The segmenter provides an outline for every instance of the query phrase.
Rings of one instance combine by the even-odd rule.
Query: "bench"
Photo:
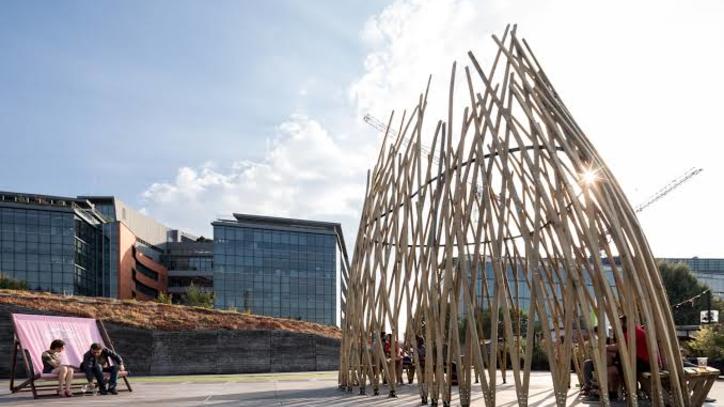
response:
[[[90,347],[91,343],[99,343],[112,350],[113,346],[102,321],[86,318],[63,317],[25,314],[11,314],[15,333],[11,364],[10,392],[14,393],[22,391],[31,391],[35,399],[42,397],[55,395],[54,391],[48,394],[39,394],[38,390],[51,390],[57,387],[46,382],[57,381],[57,375],[50,373],[42,373],[43,368],[41,359],[41,355],[54,339],[63,339],[66,345],[63,354],[64,364],[75,367],[74,379],[81,379],[86,384],[86,378],[84,373],[77,370],[84,354]],[[22,359],[26,374],[23,382],[17,385],[15,383],[18,378],[18,359]],[[128,371],[118,372],[118,379],[124,381],[127,391],[133,391],[128,380]],[[103,373],[107,377],[109,373]]]

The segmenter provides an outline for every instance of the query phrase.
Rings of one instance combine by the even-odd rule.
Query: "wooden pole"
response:
[[[463,68],[469,101],[461,107],[455,96],[458,63],[452,63],[446,117],[437,119],[434,131],[425,124],[430,80],[410,114],[404,112],[398,120],[392,113],[375,166],[369,174],[355,250],[349,269],[348,297],[340,353],[340,387],[349,389],[371,383],[376,395],[385,381],[389,397],[397,395],[396,342],[411,350],[422,402],[452,404],[455,376],[459,385],[460,405],[469,405],[472,378],[477,376],[486,406],[494,406],[499,368],[507,375],[507,357],[519,405],[527,405],[534,347],[547,353],[557,406],[568,405],[572,363],[579,375],[585,355],[580,351],[585,336],[593,343],[592,359],[599,385],[607,390],[605,320],[609,320],[616,340],[629,405],[636,405],[636,348],[645,345],[649,348],[654,405],[663,405],[663,392],[670,394],[676,405],[688,406],[690,395],[679,359],[673,320],[654,258],[632,208],[614,176],[563,103],[525,40],[518,39],[516,26],[507,27],[502,37],[492,37],[498,48],[491,67],[485,72],[473,54],[469,53],[470,65]],[[638,324],[645,326],[646,344],[637,343],[632,332]],[[392,341],[386,354],[381,332],[391,332]],[[425,355],[417,350],[418,338],[424,339]],[[618,320],[621,313],[629,317],[625,328]],[[603,405],[609,405],[608,392],[603,391]],[[433,151],[425,152],[421,146],[428,141]],[[668,372],[669,381],[662,381],[663,370]]]

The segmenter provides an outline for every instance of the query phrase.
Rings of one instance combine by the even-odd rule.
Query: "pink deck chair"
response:
[[[13,393],[24,390],[29,386],[34,398],[40,397],[37,390],[55,388],[54,384],[39,385],[35,382],[42,381],[57,381],[57,375],[42,373],[43,369],[41,356],[54,339],[62,339],[65,343],[65,349],[61,356],[63,364],[75,367],[74,379],[82,378],[85,383],[85,374],[79,370],[84,353],[88,351],[92,343],[97,342],[112,350],[113,346],[102,322],[87,318],[66,317],[22,314],[12,314],[15,336],[12,359],[10,389]],[[18,352],[22,355],[28,379],[15,387]],[[124,381],[129,392],[132,390],[127,378],[127,371],[118,372],[118,378]]]

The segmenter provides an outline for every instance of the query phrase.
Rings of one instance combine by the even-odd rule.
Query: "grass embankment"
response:
[[[229,330],[277,330],[320,335],[338,339],[342,337],[339,328],[301,321],[246,314],[237,312],[133,300],[121,300],[105,298],[74,296],[65,296],[48,293],[13,290],[0,290],[0,304],[6,304],[44,311],[49,311],[66,315],[99,319],[108,322],[134,327],[167,331],[191,331],[224,329]]]

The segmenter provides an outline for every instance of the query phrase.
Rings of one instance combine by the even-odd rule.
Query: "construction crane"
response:
[[[363,120],[371,126],[378,130],[379,132],[383,133],[387,130],[387,126],[379,120],[370,114],[368,113],[364,115]],[[394,130],[390,129],[391,132],[394,132]]]
[[[367,113],[362,119],[371,126],[379,131],[379,132],[384,134],[387,130],[387,126],[378,119],[371,115],[372,114]],[[430,154],[431,150],[425,146],[420,146],[421,151],[425,154]],[[396,137],[396,131],[391,128],[389,130],[389,134],[392,138]],[[410,143],[410,139],[406,138],[402,140],[405,147]],[[438,160],[434,157],[432,157],[433,163],[438,165]]]
[[[671,181],[635,208],[635,212],[639,213],[654,203],[659,200],[678,187],[703,171],[703,168],[692,167],[680,176]]]
[[[363,120],[372,127],[376,129],[381,133],[387,132],[387,126],[378,119],[368,113],[364,115]],[[472,182],[468,182],[472,187],[476,195],[479,199],[482,195],[481,188],[472,184]],[[431,151],[428,147],[421,145],[420,147],[423,157],[426,155],[431,155]],[[434,156],[430,157],[432,163],[437,167],[441,166],[440,165],[439,160]],[[407,147],[411,140],[405,137],[402,142],[404,147]],[[396,131],[391,128],[389,130],[389,134],[392,138],[396,137]],[[497,199],[497,195],[493,197]]]
[[[703,171],[703,168],[692,167],[683,174],[671,181],[636,207],[634,212],[639,213],[654,203],[659,200],[678,187]],[[368,112],[363,118],[365,122],[382,133],[387,132],[387,126]],[[479,198],[481,194],[481,188],[473,185],[476,194]],[[421,146],[422,153],[430,154],[430,151],[427,147]],[[389,133],[392,137],[396,137],[396,132],[390,128]],[[431,157],[432,161],[435,165],[439,165],[438,161],[435,157]],[[406,147],[410,140],[408,139],[404,139],[403,142]]]

